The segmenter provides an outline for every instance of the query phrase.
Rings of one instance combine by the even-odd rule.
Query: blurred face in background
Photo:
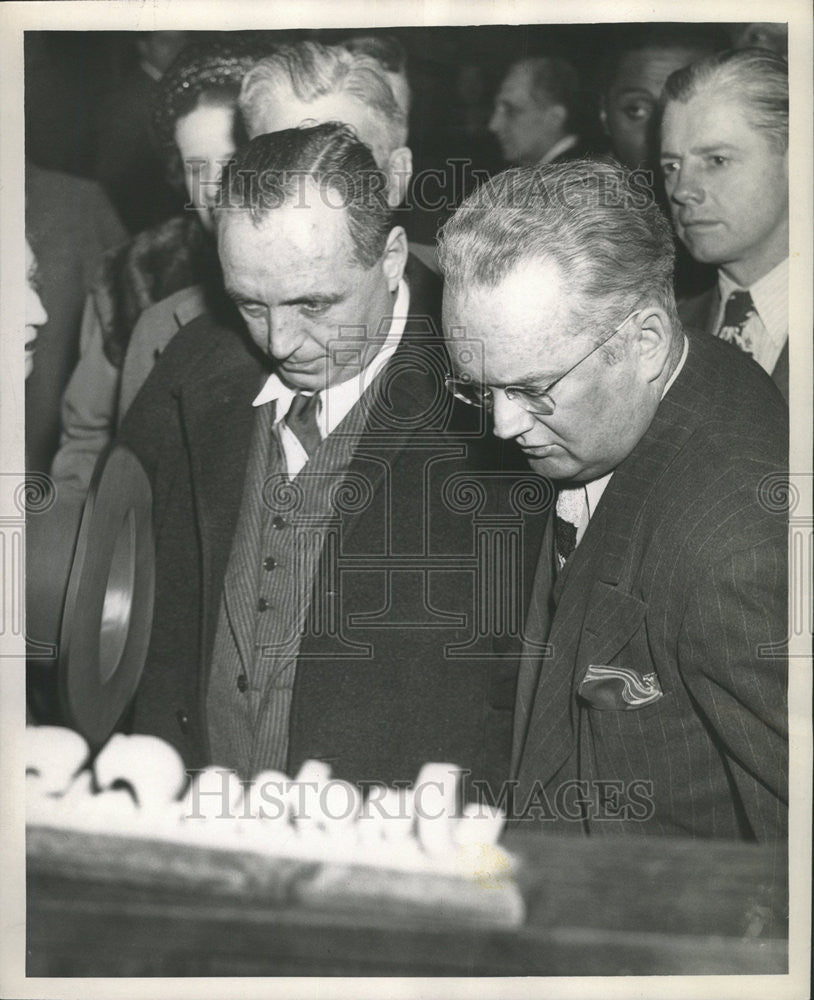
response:
[[[661,165],[674,223],[679,237],[697,261],[716,265],[742,287],[748,287],[788,256],[788,151],[777,146],[765,131],[755,128],[742,101],[730,92],[712,88],[697,94],[687,102],[671,101],[665,109],[662,124]]]
[[[35,345],[39,328],[47,322],[48,317],[39,295],[38,286],[37,265],[32,249],[26,239],[25,250],[26,282],[27,282],[25,305],[25,333],[24,337],[25,359],[25,378],[29,377],[33,369]]]
[[[190,198],[206,230],[212,232],[211,210],[216,201],[224,162],[229,160],[235,150],[234,128],[236,111],[234,107],[218,104],[198,104],[193,111],[178,120],[175,130],[175,141],[184,165],[185,184]]]
[[[603,99],[601,120],[610,138],[615,156],[626,166],[635,169],[655,161],[658,154],[655,131],[655,117],[661,92],[669,75],[699,59],[706,53],[687,47],[647,48],[625,52],[621,56],[614,76]]]
[[[521,165],[535,165],[561,137],[565,111],[561,105],[550,103],[544,105],[539,103],[532,94],[532,71],[529,66],[521,65],[511,69],[502,84],[495,101],[495,108],[488,127],[499,141],[504,159],[509,163]]]

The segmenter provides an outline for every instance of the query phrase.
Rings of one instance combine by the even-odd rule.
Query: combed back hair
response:
[[[779,152],[788,149],[788,124],[789,106],[787,61],[767,49],[752,48],[725,51],[699,61],[674,73],[667,79],[662,98],[665,107],[671,101],[686,103],[700,93],[715,90],[722,100],[730,99],[740,104],[754,129],[764,132]]]
[[[531,73],[531,96],[539,106],[545,107],[551,104],[559,104],[565,108],[570,119],[576,114],[580,92],[579,76],[570,62],[560,57],[536,57],[522,60],[513,66],[527,66]]]
[[[272,55],[258,62],[244,77],[239,102],[239,106],[250,133],[255,134],[265,130],[266,106],[270,96],[281,89],[291,91],[299,100],[308,103],[328,94],[347,94],[372,110],[381,123],[382,136],[377,161],[406,143],[407,123],[404,113],[398,106],[382,65],[371,56],[352,53],[342,46],[327,46],[311,41],[282,47]]]
[[[670,224],[640,177],[615,162],[584,159],[533,167],[514,168],[497,175],[470,195],[441,230],[438,258],[447,288],[454,292],[470,285],[495,288],[520,264],[529,261],[552,261],[560,270],[564,287],[572,291],[571,315],[575,324],[574,335],[595,328],[597,343],[608,331],[603,329],[647,302],[656,302],[667,311],[675,329],[679,329],[673,286],[675,248]]]
[[[221,182],[220,198],[214,212],[216,226],[222,224],[225,213],[246,212],[258,227],[271,211],[286,204],[301,203],[304,185],[309,178],[317,184],[327,204],[345,212],[355,261],[363,267],[372,267],[383,254],[392,225],[392,215],[386,196],[387,178],[378,168],[368,147],[358,139],[352,129],[338,123],[327,123],[316,126],[288,129],[258,136],[239,151],[224,171]]]
[[[650,49],[660,50],[681,49],[697,52],[700,58],[730,47],[725,29],[718,25],[675,22],[666,22],[659,24],[618,26],[610,35],[609,43],[601,62],[599,77],[601,93],[607,94],[615,79],[622,57],[628,53]]]

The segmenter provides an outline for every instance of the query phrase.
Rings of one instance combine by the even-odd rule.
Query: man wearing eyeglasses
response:
[[[624,168],[588,161],[508,171],[477,191],[462,206],[442,232],[441,259],[445,277],[444,326],[453,363],[446,386],[460,399],[490,411],[496,436],[517,441],[533,470],[553,481],[557,496],[526,596],[527,608],[514,721],[512,772],[517,781],[515,807],[550,825],[595,833],[626,832],[767,840],[785,834],[787,813],[786,604],[787,511],[770,499],[786,472],[787,428],[782,400],[767,375],[749,363],[732,364],[731,351],[711,338],[689,342],[680,327],[672,288],[674,249],[667,221]]]

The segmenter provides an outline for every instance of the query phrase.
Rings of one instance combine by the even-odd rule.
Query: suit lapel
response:
[[[721,304],[719,287],[716,280],[715,285],[709,290],[707,308],[704,327],[705,331],[712,335],[716,334],[717,323]]]
[[[251,404],[266,374],[255,360],[241,352],[223,366],[209,364],[204,376],[184,385],[181,394],[181,413],[189,451],[194,511],[200,538],[202,566],[202,645],[205,669],[201,671],[201,697],[205,698],[209,661],[218,611],[218,604],[240,508],[252,430],[257,411]]]
[[[789,343],[787,339],[782,349],[777,362],[771,374],[772,379],[778,387],[788,405],[789,399]]]
[[[542,540],[542,545],[539,549],[525,538],[523,551],[525,592],[528,596],[524,613],[523,639],[521,648],[515,699],[510,777],[516,776],[526,736],[541,672],[548,659],[550,648],[548,643],[551,621],[551,590],[554,573],[554,518],[548,513]],[[541,651],[540,643],[546,644]]]
[[[518,777],[523,785],[536,779],[545,782],[553,778],[576,747],[575,694],[589,663],[608,663],[634,634],[646,614],[646,605],[630,592],[635,543],[651,491],[698,424],[708,399],[714,398],[716,375],[704,350],[691,342],[683,371],[661,402],[648,431],[613,474],[585,534],[554,589],[555,610],[549,638],[553,657],[543,665],[534,697],[525,744],[519,756]]]
[[[410,283],[410,309],[402,338],[394,354],[357,404],[365,407],[364,428],[348,470],[348,478],[361,477],[373,496],[387,487],[386,479],[393,464],[397,461],[404,448],[417,442],[419,438],[436,438],[445,426],[451,403],[442,382],[443,373],[448,370],[446,349],[438,333],[436,315],[429,293],[420,285],[417,292]],[[360,511],[347,515],[343,528],[343,546],[351,539],[359,524],[364,522]],[[429,414],[428,424],[416,425],[417,414]],[[444,402],[444,413],[438,413],[438,398]],[[429,272],[431,289],[439,281]]]

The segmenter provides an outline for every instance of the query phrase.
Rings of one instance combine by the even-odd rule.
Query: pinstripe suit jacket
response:
[[[519,675],[514,735],[514,763],[519,803],[544,802],[536,817],[590,833],[635,832],[766,840],[785,831],[787,810],[787,671],[785,644],[787,621],[787,512],[774,496],[787,465],[787,422],[781,397],[766,374],[715,338],[693,338],[683,370],[663,400],[648,431],[614,473],[581,542],[553,587],[548,638],[552,654],[541,663],[524,662]],[[596,697],[590,666],[615,668],[599,674],[644,680],[642,689],[662,691],[639,707]]]

